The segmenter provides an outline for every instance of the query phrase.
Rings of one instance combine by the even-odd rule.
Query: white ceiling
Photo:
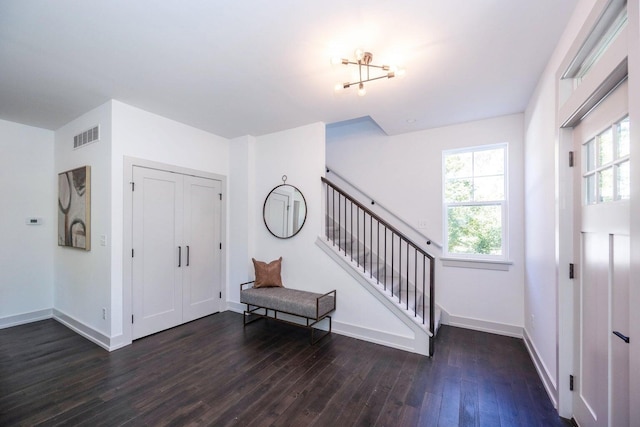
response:
[[[325,0],[321,1],[281,0],[0,0],[0,119],[54,130],[111,98],[228,138],[264,134],[320,121],[330,124],[369,115],[389,135],[523,111],[542,71],[578,0]],[[373,63],[396,63],[407,70],[405,79],[386,79],[370,83],[365,97],[358,97],[354,88],[338,95],[333,89],[336,83],[351,80],[348,67],[330,65],[331,56],[351,57],[356,47],[373,52]]]

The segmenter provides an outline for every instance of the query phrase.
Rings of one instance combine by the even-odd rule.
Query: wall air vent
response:
[[[74,136],[74,149],[79,148],[87,144],[94,142],[99,141],[100,138],[99,133],[99,125],[94,127]]]

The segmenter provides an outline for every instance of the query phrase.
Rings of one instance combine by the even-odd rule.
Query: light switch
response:
[[[100,238],[100,245],[102,246],[106,246],[107,244],[107,236],[105,235],[101,235]]]

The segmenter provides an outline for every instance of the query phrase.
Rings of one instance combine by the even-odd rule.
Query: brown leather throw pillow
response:
[[[283,287],[281,276],[281,268],[282,256],[280,258],[269,263],[258,261],[253,258],[252,259],[255,271],[255,279],[254,288],[269,287]]]

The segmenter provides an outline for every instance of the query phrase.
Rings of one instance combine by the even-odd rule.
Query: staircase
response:
[[[434,257],[414,243],[394,227],[355,199],[326,178],[322,178],[326,194],[325,231],[324,236],[325,250],[339,262],[364,286],[416,332],[416,338],[428,340],[428,354],[433,356],[434,340],[440,320],[440,311],[435,304],[431,304],[434,299],[434,281],[435,261]]]

